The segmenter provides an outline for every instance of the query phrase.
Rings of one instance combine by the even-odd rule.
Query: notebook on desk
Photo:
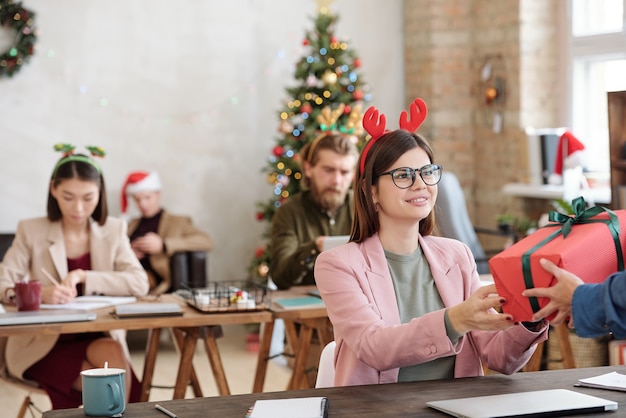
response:
[[[545,417],[571,415],[614,410],[618,408],[618,403],[605,399],[596,397],[565,389],[556,389],[552,390],[546,390],[454,399],[427,402],[427,406],[457,417],[469,418],[506,417]]]
[[[17,325],[42,324],[51,323],[70,322],[91,321],[96,319],[96,314],[93,312],[82,310],[60,310],[56,311],[50,310],[41,310],[39,311],[33,311],[11,312],[0,314],[0,326]]]

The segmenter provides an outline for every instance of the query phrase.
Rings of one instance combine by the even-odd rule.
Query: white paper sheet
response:
[[[136,297],[132,296],[97,296],[94,295],[90,296],[80,296],[76,298],[71,302],[63,304],[41,304],[39,309],[62,309],[85,310],[94,310],[110,306],[114,306],[136,302]]]
[[[590,378],[583,379],[579,379],[578,384],[580,386],[599,388],[621,391],[626,391],[626,375],[615,372],[605,374]]]

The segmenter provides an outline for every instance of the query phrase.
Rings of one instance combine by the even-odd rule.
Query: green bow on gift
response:
[[[604,223],[608,227],[613,239],[617,256],[617,271],[622,271],[624,268],[624,262],[622,248],[619,237],[620,229],[619,220],[616,214],[609,209],[597,206],[586,209],[586,204],[582,196],[572,200],[573,215],[567,215],[554,211],[549,212],[549,219],[552,223],[544,227],[560,227],[559,229],[525,252],[522,256],[522,267],[525,285],[529,289],[534,287],[530,266],[530,258],[531,254],[561,234],[566,238],[575,224]],[[536,297],[530,297],[530,303],[534,313],[541,309]],[[609,219],[592,219],[603,212],[607,212]]]

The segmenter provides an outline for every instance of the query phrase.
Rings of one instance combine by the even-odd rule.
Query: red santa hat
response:
[[[126,213],[128,205],[128,200],[127,196],[142,191],[158,191],[162,189],[162,185],[158,173],[153,171],[149,172],[143,171],[136,171],[129,174],[121,190],[121,210],[122,214]]]
[[[553,174],[549,177],[549,184],[561,184],[562,182],[563,168],[574,168],[583,164],[583,158],[585,146],[571,132],[566,130],[559,139],[557,147]]]

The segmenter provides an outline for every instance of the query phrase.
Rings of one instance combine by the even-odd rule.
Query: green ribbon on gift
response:
[[[534,287],[530,265],[530,258],[533,253],[558,236],[562,234],[565,239],[571,231],[573,225],[578,224],[603,223],[606,224],[613,238],[617,256],[617,271],[622,271],[624,268],[624,262],[622,249],[619,237],[620,229],[619,220],[616,214],[609,209],[597,206],[586,209],[586,204],[582,196],[572,200],[572,206],[574,213],[571,217],[552,210],[549,214],[549,220],[554,223],[544,226],[547,227],[561,227],[556,231],[528,250],[522,256],[522,265],[524,282],[528,290]],[[529,297],[529,301],[534,313],[541,309],[537,297]],[[610,219],[591,219],[605,211],[608,215]]]

